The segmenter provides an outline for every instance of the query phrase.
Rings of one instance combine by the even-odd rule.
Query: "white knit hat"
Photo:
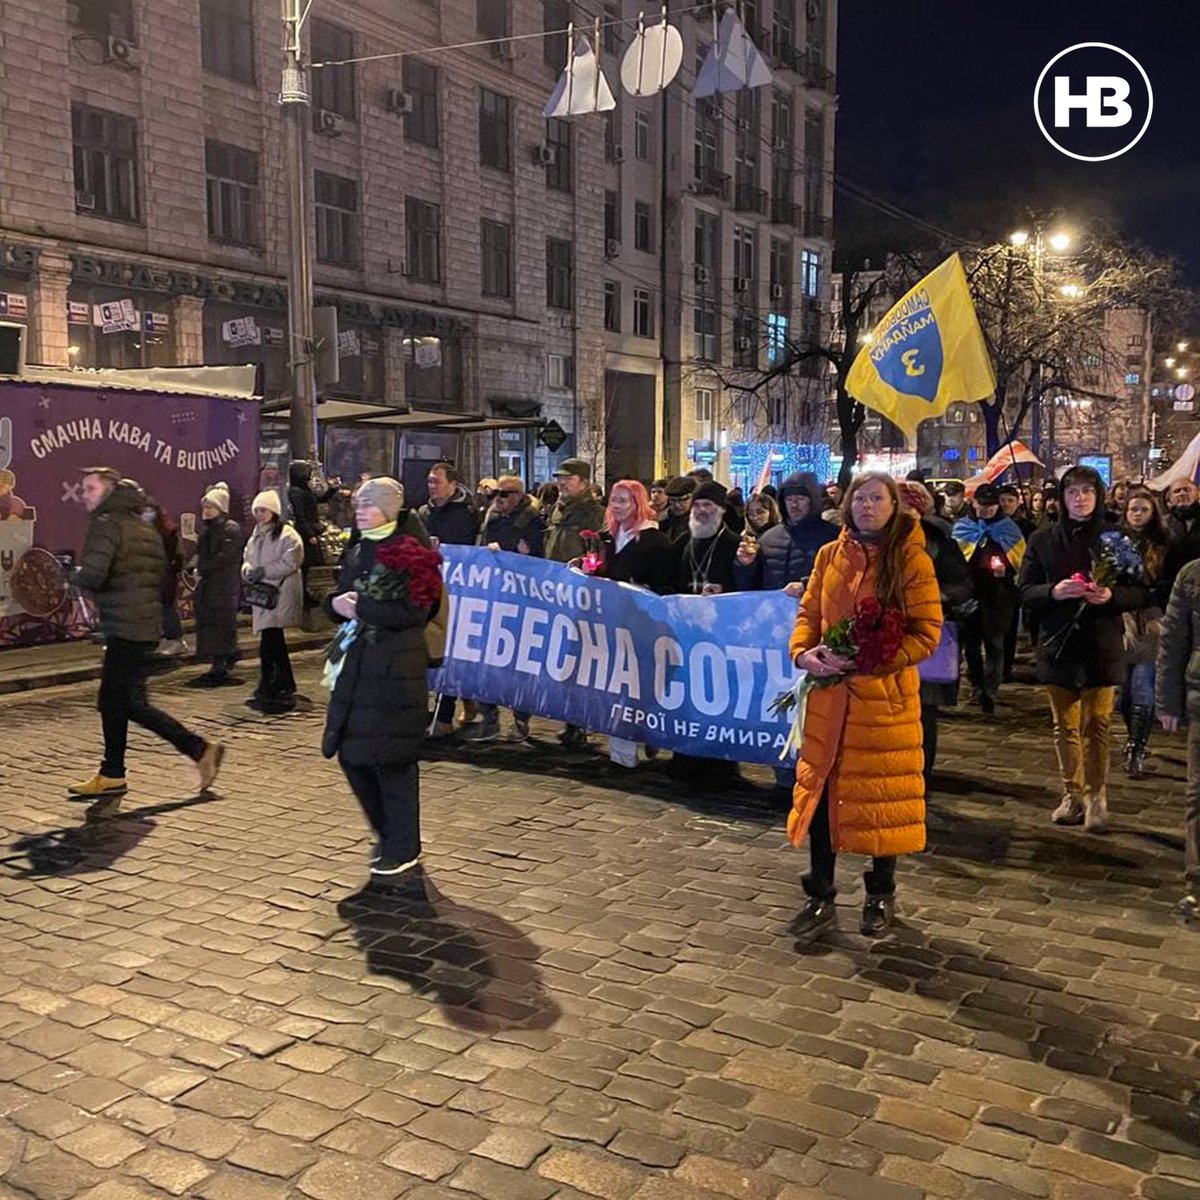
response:
[[[265,509],[278,516],[282,516],[282,508],[279,495],[277,490],[271,489],[260,492],[255,496],[251,506],[251,510]]]
[[[223,513],[228,515],[230,506],[230,495],[228,485],[223,482],[218,482],[206,490],[202,498],[202,503],[211,505]]]

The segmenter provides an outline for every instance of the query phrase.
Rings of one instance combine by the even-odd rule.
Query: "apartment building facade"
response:
[[[532,484],[569,453],[612,462],[611,476],[681,468],[690,363],[734,366],[733,291],[734,224],[753,226],[765,305],[771,218],[791,211],[760,204],[743,218],[736,204],[766,179],[770,154],[753,156],[727,96],[715,153],[740,164],[742,189],[711,196],[688,189],[699,171],[698,126],[684,76],[662,95],[635,102],[621,92],[615,113],[546,121],[541,110],[567,58],[566,24],[580,12],[548,0],[408,0],[401,19],[385,0],[314,0],[305,38],[313,70],[311,152],[316,301],[338,309],[340,377],[327,396],[406,407],[446,418],[407,429],[332,424],[325,430],[325,459],[332,470],[397,469],[418,494],[429,458],[454,457],[468,474],[513,470]],[[281,21],[272,0],[87,0],[59,5],[9,0],[0,65],[0,308],[28,326],[29,361],[87,367],[257,362],[268,400],[287,394],[286,294],[287,230],[279,105]],[[699,213],[718,219],[716,286],[697,300],[693,237]],[[631,3],[600,5],[604,66],[613,78],[635,14]],[[784,69],[775,85],[824,114],[826,170],[831,146],[831,93]],[[718,331],[696,359],[691,310],[716,305]],[[540,443],[535,420],[555,420],[569,436],[555,454]],[[690,55],[700,53],[708,24],[681,16]],[[777,227],[797,256],[807,216]],[[778,47],[796,68],[811,61],[781,34]],[[462,434],[464,412],[485,418],[486,432]],[[282,429],[264,444],[268,454],[285,455]],[[828,174],[817,208],[829,220]],[[795,0],[780,1],[793,23]],[[453,52],[438,47],[485,42]]]

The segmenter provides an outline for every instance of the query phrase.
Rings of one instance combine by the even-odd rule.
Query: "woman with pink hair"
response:
[[[662,595],[670,592],[673,560],[670,540],[659,529],[656,517],[644,485],[637,480],[622,480],[612,485],[606,512],[607,535],[604,539],[604,565],[598,573],[608,578],[644,587]]]

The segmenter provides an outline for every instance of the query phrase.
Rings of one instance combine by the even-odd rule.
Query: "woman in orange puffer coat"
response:
[[[789,646],[795,665],[817,676],[847,675],[845,681],[810,691],[787,836],[795,846],[810,838],[811,871],[802,881],[809,900],[792,927],[800,937],[812,936],[835,919],[834,869],[838,850],[874,856],[873,868],[867,872],[862,932],[872,936],[886,929],[894,916],[895,856],[925,848],[925,821],[922,734],[917,663],[931,655],[940,639],[942,615],[938,586],[919,523],[901,510],[896,485],[888,475],[868,473],[854,479],[843,502],[844,526],[838,539],[819,550]],[[869,675],[855,674],[855,665],[820,643],[827,628],[844,618],[852,618],[859,603],[872,595],[886,608],[900,608],[906,620],[903,641],[893,661]]]

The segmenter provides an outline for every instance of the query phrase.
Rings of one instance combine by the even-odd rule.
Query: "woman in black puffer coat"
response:
[[[359,489],[355,499],[356,522],[363,536],[342,560],[335,591],[325,598],[325,609],[335,622],[356,622],[356,632],[338,663],[326,671],[332,690],[322,747],[325,757],[336,757],[379,840],[371,864],[371,878],[383,884],[398,883],[416,867],[421,851],[419,808],[419,760],[427,722],[427,652],[424,631],[441,591],[439,561],[419,520],[403,507],[403,489],[394,479],[373,478]],[[362,591],[379,554],[413,538],[429,557],[422,569],[421,586],[434,592],[431,607],[415,603],[410,596],[376,600]]]
[[[1063,796],[1051,819],[1055,824],[1084,825],[1087,832],[1102,833],[1107,829],[1106,785],[1109,763],[1111,717],[1117,689],[1126,676],[1123,613],[1145,608],[1151,600],[1147,586],[1123,581],[1101,589],[1072,577],[1091,578],[1106,526],[1104,485],[1096,470],[1078,465],[1065,472],[1058,487],[1059,521],[1038,529],[1030,540],[1018,583],[1025,611],[1038,619],[1037,678],[1046,688],[1052,711],[1054,743],[1062,780]],[[1084,610],[1076,628],[1066,635],[1082,606]]]

